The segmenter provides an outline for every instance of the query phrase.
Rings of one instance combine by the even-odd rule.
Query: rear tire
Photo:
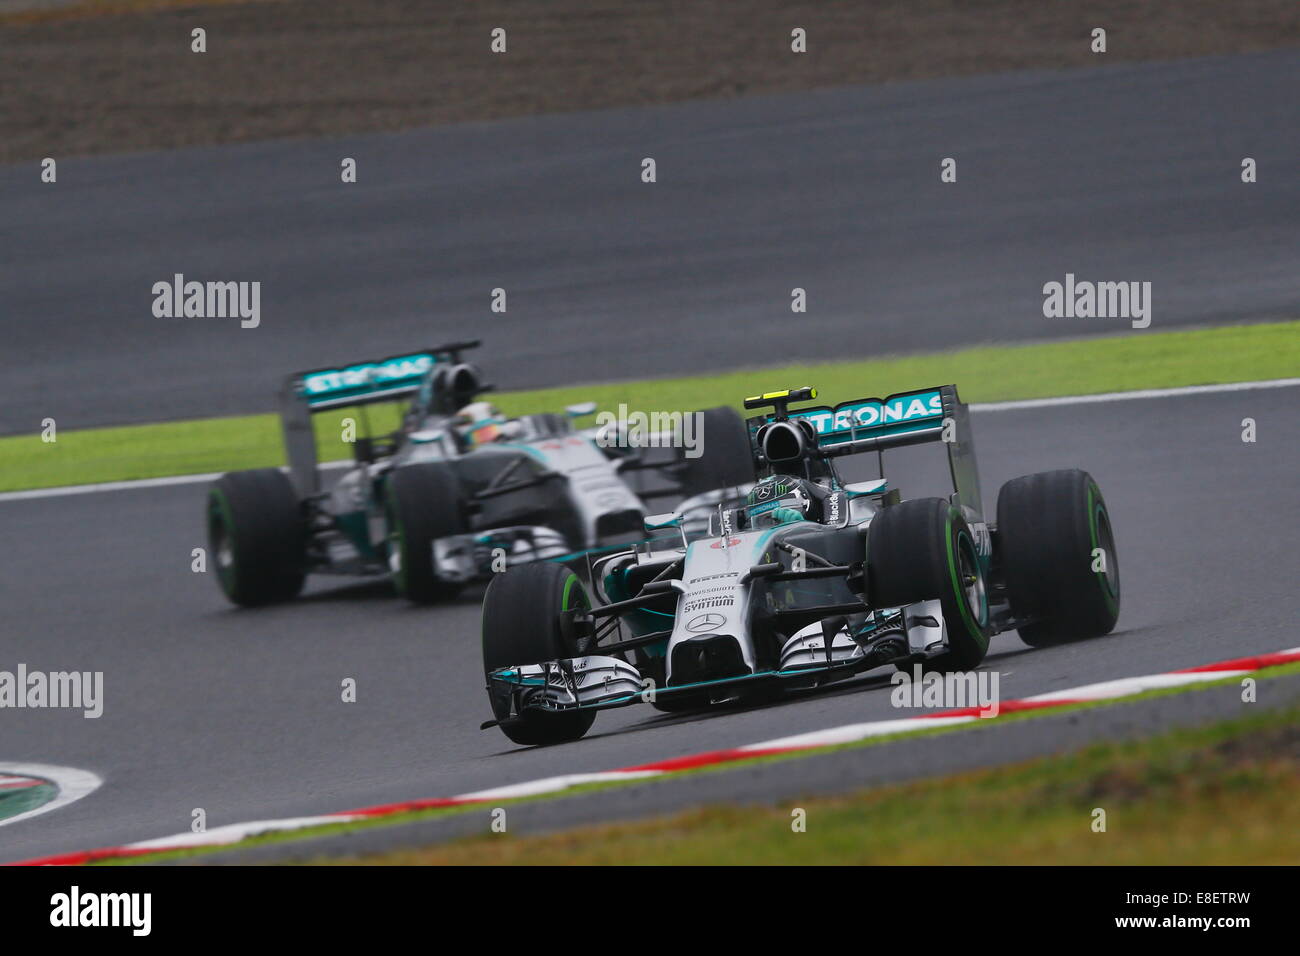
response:
[[[461,591],[463,584],[440,581],[435,577],[432,549],[434,540],[463,533],[468,530],[461,504],[461,488],[457,476],[447,464],[433,462],[395,468],[389,477],[386,507],[389,533],[387,557],[398,594],[415,603],[427,603],[454,598]]]
[[[1012,612],[1019,618],[1037,619],[1017,630],[1026,644],[1035,647],[1108,634],[1116,625],[1120,603],[1120,577],[1114,538],[1106,505],[1097,484],[1087,472],[1073,469],[1040,473],[1013,479],[1002,486],[998,498],[998,546]],[[1104,558],[1103,570],[1094,571],[1096,548]]]
[[[306,531],[301,505],[288,477],[275,468],[227,473],[213,483],[208,493],[207,522],[209,548],[221,588],[231,603],[251,607],[288,600],[300,593],[305,579]]]
[[[696,458],[683,457],[680,479],[682,498],[689,498],[708,491],[752,483],[755,478],[748,428],[739,414],[731,407],[721,406],[695,413],[700,416],[700,430],[697,436],[702,454]]]
[[[950,650],[922,664],[927,671],[968,670],[979,666],[989,647],[989,616],[986,581],[980,565],[974,536],[958,510],[942,498],[912,499],[883,509],[870,523],[867,541],[868,595],[874,607],[897,607],[925,600],[940,599]]]
[[[583,652],[576,641],[562,631],[559,621],[559,612],[579,607],[590,607],[590,600],[579,578],[565,566],[549,561],[515,567],[494,576],[485,593],[482,622],[482,649],[485,675],[497,669],[579,657]],[[525,709],[518,718],[499,726],[512,742],[522,745],[549,745],[577,740],[586,734],[595,720],[595,711],[545,712]],[[489,699],[498,721],[509,717],[509,700],[494,698],[489,685]]]

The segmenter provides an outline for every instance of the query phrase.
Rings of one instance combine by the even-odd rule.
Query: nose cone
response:
[[[674,686],[742,676],[752,673],[752,668],[746,661],[739,641],[734,636],[727,634],[710,633],[674,643],[670,653],[667,681],[669,686]]]
[[[751,583],[740,583],[748,570],[759,561],[768,535],[764,532],[743,532],[695,541],[689,547],[672,635],[669,640],[667,663],[667,683],[675,685],[746,675],[754,671],[754,657],[748,624]]]

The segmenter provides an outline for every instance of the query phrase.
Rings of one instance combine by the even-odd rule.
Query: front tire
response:
[[[1001,486],[997,504],[999,550],[1011,608],[1016,617],[1034,621],[1017,629],[1023,641],[1034,648],[1110,633],[1117,621],[1120,603],[1119,567],[1109,515],[1098,485],[1087,472],[1072,469],[1040,473],[1014,479]]]
[[[435,462],[417,464],[396,468],[389,477],[386,507],[389,533],[388,542],[388,557],[395,587],[399,595],[415,603],[427,603],[454,598],[463,586],[459,583],[441,581],[436,577],[432,550],[434,540],[464,533],[468,529],[461,505],[461,486],[450,466]]]
[[[867,562],[870,599],[874,607],[896,607],[939,598],[950,650],[923,663],[924,669],[937,671],[974,669],[983,661],[989,646],[989,614],[986,583],[973,534],[959,511],[943,498],[912,499],[883,509],[870,523],[867,541]]]
[[[485,675],[501,668],[579,657],[583,651],[575,640],[560,628],[560,612],[591,605],[585,588],[574,573],[562,565],[549,561],[515,567],[494,576],[485,593],[482,620],[482,649]],[[585,735],[596,719],[593,711],[548,712],[524,709],[517,717],[499,726],[510,740],[520,745],[550,745],[576,740]],[[497,720],[506,720],[510,711],[510,699],[494,698],[489,685],[489,698]]]
[[[227,473],[213,483],[208,493],[207,518],[209,553],[215,564],[221,590],[231,602],[241,606],[252,607],[288,600],[300,593],[305,579],[306,531],[301,504],[288,477],[274,468]]]

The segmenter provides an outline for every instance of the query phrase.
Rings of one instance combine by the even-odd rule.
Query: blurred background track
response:
[[[475,0],[265,0],[258,2],[147,0],[0,0],[0,162],[205,144],[393,130],[432,124],[1010,70],[1058,68],[1256,51],[1300,44],[1300,9],[1293,0],[1180,0],[1171,3],[1142,0],[872,0],[642,0]],[[508,53],[494,56],[488,46],[494,27],[507,29]],[[807,30],[808,54],[792,54],[789,35],[795,26]],[[207,30],[207,54],[190,53],[190,30]],[[1107,29],[1107,53],[1090,52],[1091,30]]]
[[[1033,71],[449,125],[411,131],[62,160],[56,185],[40,183],[35,164],[1,167],[0,313],[5,327],[0,435],[34,431],[51,415],[62,429],[267,411],[280,378],[289,371],[390,354],[449,338],[482,337],[491,380],[511,389],[701,373],[738,367],[1132,331],[1125,319],[1046,319],[1042,285],[1066,279],[1151,282],[1151,328],[1300,316],[1300,178],[1300,50],[1283,50],[1095,70]],[[235,318],[154,318],[152,286],[177,274],[193,280],[261,282],[261,325],[243,330]],[[342,157],[358,160],[358,182],[340,182]],[[807,313],[791,315],[791,289],[807,290]],[[957,159],[957,183],[940,182],[942,158]],[[1258,161],[1259,182],[1240,181],[1244,156]],[[639,180],[646,155],[657,159],[657,183]],[[508,312],[489,310],[494,288],[507,290]]]

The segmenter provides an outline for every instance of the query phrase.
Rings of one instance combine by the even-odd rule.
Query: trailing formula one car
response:
[[[575,430],[573,419],[594,413],[594,403],[571,406],[566,413],[507,418],[478,397],[488,389],[477,366],[462,361],[462,353],[480,343],[464,341],[380,361],[292,374],[281,393],[281,416],[289,473],[273,468],[224,474],[209,490],[206,512],[209,541],[222,590],[232,602],[251,607],[297,596],[308,573],[391,576],[400,595],[421,603],[454,596],[465,584],[518,564],[564,556],[641,538],[647,497],[688,497],[727,486],[746,486],[753,481],[745,423],[733,409],[719,408],[698,413],[699,456],[674,447],[654,458],[619,434]],[[398,431],[381,437],[355,437],[354,464],[327,492],[322,487],[312,416],[323,411],[356,408],[363,423],[370,403],[412,399]]]
[[[647,518],[645,543],[592,562],[589,588],[569,568],[548,562],[511,570],[494,578],[485,594],[482,637],[491,719],[516,744],[550,744],[579,738],[591,727],[596,711],[645,701],[666,712],[697,709],[729,701],[766,698],[785,689],[819,685],[883,665],[964,671],[982,663],[992,634],[1016,628],[1030,646],[1108,633],[1118,620],[1120,585],[1114,538],[1102,493],[1086,471],[1044,472],[1008,481],[998,495],[996,523],[985,521],[968,409],[951,385],[824,407],[788,408],[817,396],[811,387],[746,398],[745,408],[771,410],[749,420],[750,452],[760,479],[742,499]],[[843,456],[933,441],[944,441],[954,492],[949,498],[902,499],[883,476],[871,481],[843,484],[835,464]]]

